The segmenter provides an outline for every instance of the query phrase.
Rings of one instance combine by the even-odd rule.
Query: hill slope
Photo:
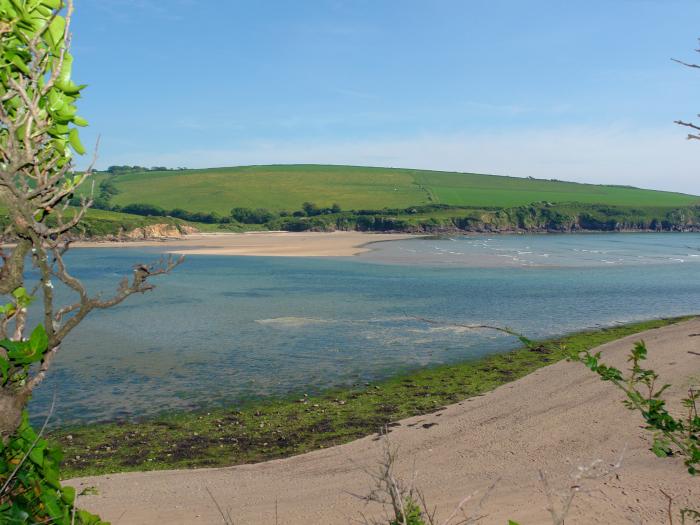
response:
[[[272,165],[192,170],[157,171],[99,176],[111,178],[119,193],[112,198],[112,204],[148,203],[167,209],[181,208],[193,212],[216,212],[226,216],[232,207],[265,208],[272,210],[299,210],[303,202],[310,201],[324,207],[337,203],[344,209],[365,209],[402,208],[430,204],[490,208],[504,208],[544,201],[555,203],[572,202],[626,206],[656,206],[679,207],[700,202],[700,197],[682,194],[624,187],[475,174],[404,169],[317,165]]]

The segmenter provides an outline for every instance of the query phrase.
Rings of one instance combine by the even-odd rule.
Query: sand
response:
[[[239,233],[206,233],[192,234],[184,237],[164,240],[142,240],[118,242],[77,242],[72,245],[77,248],[122,247],[159,247],[170,253],[198,255],[278,256],[301,257],[353,256],[370,250],[371,243],[417,237],[409,234],[380,234],[350,231],[338,231],[336,232],[261,232]]]
[[[665,523],[667,501],[660,491],[673,495],[682,504],[700,506],[700,478],[690,478],[679,459],[657,458],[649,451],[650,437],[637,414],[623,408],[622,395],[612,384],[602,382],[580,364],[560,362],[486,394],[445,408],[434,414],[402,420],[388,436],[399,449],[399,472],[409,479],[415,470],[417,483],[443,520],[464,497],[499,480],[482,507],[483,523],[505,524],[509,518],[528,525],[551,522],[546,511],[547,502],[537,472],[545,469],[553,486],[571,487],[570,472],[599,458],[612,465],[625,450],[622,467],[606,479],[585,483],[574,501],[568,523]],[[280,524],[336,524],[353,522],[361,515],[382,516],[382,508],[361,502],[348,493],[367,494],[370,480],[364,469],[376,467],[382,456],[382,443],[374,435],[355,442],[286,459],[229,468],[118,474],[71,480],[79,489],[94,485],[99,495],[82,496],[78,503],[116,524],[215,524],[223,522],[207,491],[211,492],[224,510],[229,509],[236,524],[274,524],[277,511]],[[628,337],[601,347],[606,360],[621,367],[633,342],[643,338],[651,351],[648,363],[676,387],[669,393],[675,400],[691,385],[700,384],[700,356],[691,352],[700,352],[700,320],[693,320]]]

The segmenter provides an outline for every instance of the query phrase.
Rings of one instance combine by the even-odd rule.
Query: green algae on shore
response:
[[[67,477],[127,471],[225,466],[257,462],[294,455],[347,442],[374,433],[400,419],[436,411],[445,405],[479,395],[567,357],[571,351],[589,349],[626,336],[686,320],[692,317],[653,320],[581,332],[543,342],[533,350],[525,347],[509,352],[462,363],[425,369],[359,388],[332,390],[316,396],[303,395],[292,398],[252,402],[242,406],[201,412],[176,413],[134,422],[117,422],[66,428],[55,431],[48,437],[60,444],[65,454],[62,472]]]

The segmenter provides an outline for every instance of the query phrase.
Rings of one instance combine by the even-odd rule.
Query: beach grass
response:
[[[525,347],[467,362],[419,370],[380,382],[308,396],[302,393],[283,399],[255,401],[243,405],[197,412],[181,412],[139,421],[122,421],[59,429],[48,436],[60,444],[65,454],[62,470],[64,477],[69,477],[125,471],[225,466],[264,461],[294,455],[340,444],[378,432],[387,425],[389,429],[400,419],[438,411],[445,405],[480,395],[524,376],[542,367],[566,358],[569,352],[587,349],[633,334],[690,319],[690,317],[646,321],[580,332],[544,342],[533,350]]]

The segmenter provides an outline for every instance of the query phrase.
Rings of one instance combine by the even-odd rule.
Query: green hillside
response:
[[[554,203],[574,202],[623,206],[656,206],[679,207],[700,202],[700,197],[682,194],[616,186],[584,184],[557,181],[474,174],[403,169],[320,165],[271,165],[193,170],[156,171],[110,175],[99,174],[98,182],[108,176],[118,191],[110,202],[120,206],[136,203],[152,204],[168,210],[179,208],[195,212],[216,212],[226,216],[233,207],[266,208],[273,210],[299,210],[303,202],[310,201],[324,207],[337,203],[345,210],[396,208],[436,204],[467,207],[498,208],[520,206],[543,201]]]

